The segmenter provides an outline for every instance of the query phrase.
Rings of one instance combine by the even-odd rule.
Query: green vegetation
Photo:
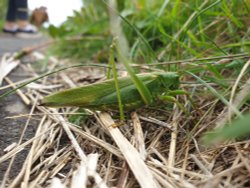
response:
[[[0,11],[1,9],[0,14],[0,28],[2,28],[4,23],[5,17],[6,17],[7,3],[9,1],[5,0],[1,0],[3,1],[0,1]]]
[[[224,0],[210,1],[195,0],[187,1],[182,0],[168,1],[164,0],[156,1],[145,0],[143,1],[118,1],[119,13],[122,18],[122,28],[130,47],[130,56],[136,63],[148,63],[148,54],[152,57],[154,53],[159,61],[216,56],[244,52],[248,49],[249,43],[246,39],[249,34],[249,28],[248,30],[250,8],[248,1],[240,1],[234,0],[228,1]],[[103,1],[98,3],[90,0],[80,12],[75,12],[75,16],[71,17],[59,28],[51,27],[50,30],[51,35],[59,38],[64,37],[58,51],[63,57],[78,58],[92,58],[102,62],[107,60],[107,47],[112,41],[111,30],[114,29],[112,23],[109,23],[109,19],[110,5]]]
[[[246,137],[250,135],[249,120],[250,122],[250,114],[249,114],[244,117],[235,121],[231,124],[224,127],[214,132],[210,132],[206,134],[203,138],[206,144],[207,143],[214,143],[228,139],[235,139],[241,137]]]
[[[87,3],[86,1],[86,7],[82,8],[81,12],[74,12],[75,16],[69,17],[67,21],[58,28],[54,27],[53,25],[49,27],[49,32],[51,36],[60,40],[59,44],[55,46],[55,50],[60,56],[64,58],[89,59],[90,57],[99,56],[95,54],[104,54],[109,52],[105,50],[110,43],[112,38],[109,34],[108,19],[105,8],[106,8],[102,3],[98,3],[95,1]],[[108,58],[108,55],[103,55],[107,58]]]

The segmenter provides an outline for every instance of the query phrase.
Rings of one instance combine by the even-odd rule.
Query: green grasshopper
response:
[[[107,111],[108,110],[118,110],[118,102],[114,79],[110,79],[105,81],[71,89],[66,90],[55,93],[45,97],[42,101],[42,105],[53,107],[82,107],[95,110]],[[137,76],[140,80],[148,89],[152,97],[151,98],[150,104],[156,103],[158,99],[167,99],[162,95],[166,95],[172,91],[178,89],[180,83],[178,74],[174,72],[153,72],[151,73],[137,74]],[[122,77],[118,79],[120,94],[121,99],[124,110],[130,111],[141,107],[146,105],[136,87],[130,77]]]

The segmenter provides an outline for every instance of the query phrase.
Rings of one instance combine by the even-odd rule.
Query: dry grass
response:
[[[26,128],[29,124],[30,119],[34,118],[39,119],[34,137],[27,141],[21,141],[25,130],[20,137],[20,142],[7,149],[5,155],[0,157],[0,164],[6,161],[10,161],[8,169],[2,182],[2,187],[113,187],[250,187],[250,159],[249,140],[231,142],[209,148],[204,147],[199,140],[202,133],[206,130],[215,127],[217,122],[227,111],[227,107],[219,103],[217,99],[210,97],[197,98],[196,102],[199,112],[193,110],[191,116],[187,117],[176,106],[169,112],[152,108],[142,109],[127,115],[126,125],[119,127],[114,127],[115,114],[102,113],[98,112],[94,113],[90,112],[88,120],[79,127],[69,122],[68,118],[72,114],[76,114],[76,108],[51,109],[39,106],[39,100],[52,91],[75,86],[102,79],[103,72],[95,69],[85,68],[74,70],[68,70],[43,79],[26,87],[25,91],[18,91],[19,95],[26,104],[31,104],[30,114],[21,114],[11,118],[27,117]],[[13,179],[9,179],[9,171],[12,167],[12,164],[18,153],[30,145],[29,153],[18,175]],[[62,63],[54,59],[49,66],[50,71]],[[29,65],[23,65],[23,68],[36,75]],[[188,109],[189,102],[184,96],[181,100]],[[16,87],[8,77],[9,87]]]

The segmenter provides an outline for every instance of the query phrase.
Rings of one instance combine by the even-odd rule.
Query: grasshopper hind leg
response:
[[[183,105],[175,98],[175,96],[180,95],[185,95],[187,96],[189,101],[191,102],[192,106],[194,106],[194,104],[188,92],[187,92],[183,90],[173,90],[168,92],[164,95],[162,95],[158,96],[158,100],[159,99],[162,101],[174,103],[187,115],[189,115],[189,111],[188,113],[187,111]]]
[[[185,108],[175,97],[168,95],[162,95],[158,96],[159,99],[164,102],[169,102],[174,103],[186,114],[188,114],[186,109]]]

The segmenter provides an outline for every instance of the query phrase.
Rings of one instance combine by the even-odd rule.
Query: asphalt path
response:
[[[11,52],[17,52],[22,50],[23,48],[38,45],[46,41],[46,37],[42,36],[38,38],[29,38],[25,39],[16,37],[12,35],[4,34],[0,34],[0,55],[1,57],[4,53]]]
[[[11,117],[22,114],[28,114],[30,107],[26,106],[16,94],[14,94],[6,97],[0,101],[0,157],[5,154],[4,149],[8,146],[14,143],[18,143],[21,133],[26,124],[27,118],[19,118],[9,119],[6,117]],[[46,42],[47,38],[43,36],[35,39],[26,39],[18,38],[12,35],[0,34],[0,59],[4,53],[12,53],[21,51],[24,48],[29,47],[36,46],[45,42]],[[26,147],[18,154],[12,168],[10,172],[10,179],[14,178],[18,173],[22,167],[24,161],[27,155],[29,147]],[[28,140],[34,136],[38,122],[32,120],[29,124],[24,136],[23,142]],[[21,80],[25,78],[25,74],[22,68],[18,67],[7,76],[13,81],[17,81]],[[3,162],[5,163],[0,164],[0,184],[7,169],[10,161],[11,160]],[[0,94],[6,91],[0,90]],[[3,84],[4,85],[8,84],[5,81]]]

